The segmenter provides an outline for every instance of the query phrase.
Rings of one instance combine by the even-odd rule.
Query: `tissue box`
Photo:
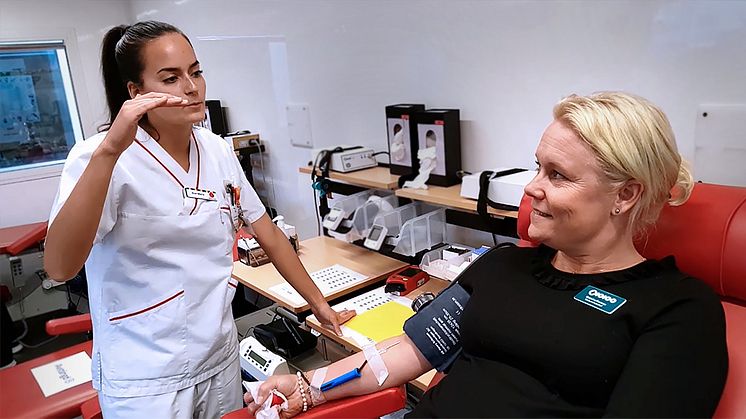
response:
[[[390,173],[393,175],[407,175],[418,172],[419,164],[417,157],[418,146],[417,137],[415,126],[411,122],[411,115],[416,112],[425,110],[425,106],[421,104],[398,104],[394,105],[386,106],[385,110],[387,122],[388,148],[390,156]]]
[[[460,123],[460,113],[458,109],[431,109],[413,114],[413,123],[416,127],[419,150],[429,147],[436,147],[436,167],[431,173],[427,184],[447,187],[460,183],[457,172],[461,170]]]

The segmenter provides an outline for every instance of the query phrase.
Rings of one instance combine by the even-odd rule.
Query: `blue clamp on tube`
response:
[[[327,391],[335,387],[357,378],[361,378],[361,372],[364,367],[368,363],[367,358],[361,366],[350,371],[340,376],[330,380],[326,382],[321,385],[320,390],[323,392]]]
[[[321,391],[324,392],[357,378],[361,378],[361,372],[365,366],[368,362],[367,358],[358,369],[356,368],[340,376],[330,380],[322,384],[320,388]],[[380,354],[385,352],[392,347],[400,343],[400,340],[383,349],[381,349],[377,352]]]
[[[357,378],[361,377],[361,373],[359,368],[356,368],[340,376],[326,382],[321,385],[320,390],[323,392],[327,391],[335,387]]]

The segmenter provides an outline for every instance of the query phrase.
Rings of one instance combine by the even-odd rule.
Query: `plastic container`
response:
[[[407,256],[415,256],[419,251],[430,249],[434,246],[444,242],[446,233],[445,209],[432,206],[420,202],[416,202],[396,208],[392,211],[384,213],[376,217],[373,223],[387,228],[387,235],[386,244],[394,246],[393,252]]]
[[[337,200],[331,208],[339,208],[344,211],[348,218],[342,221],[337,229],[328,231],[329,235],[336,239],[347,242],[351,242],[362,239],[366,237],[373,223],[376,216],[383,212],[392,210],[398,206],[398,198],[393,194],[376,191],[363,191]],[[349,214],[353,214],[350,220]]]
[[[433,250],[423,255],[420,266],[424,271],[433,276],[446,280],[453,281],[463,271],[464,263],[468,263],[473,260],[474,256],[472,247],[458,244],[454,244],[449,246],[444,246]],[[444,253],[451,247],[466,248],[467,252],[449,257],[444,257]]]

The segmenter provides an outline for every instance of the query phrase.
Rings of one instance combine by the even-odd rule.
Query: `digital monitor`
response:
[[[373,241],[377,241],[378,240],[383,229],[379,226],[373,226],[367,238]]]
[[[267,363],[267,361],[255,352],[250,350],[249,354],[249,358],[250,357],[255,361],[262,367],[264,367]]]

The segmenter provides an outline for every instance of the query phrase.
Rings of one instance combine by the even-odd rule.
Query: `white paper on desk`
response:
[[[86,352],[80,352],[59,360],[31,369],[33,375],[46,398],[74,386],[88,382],[92,380],[91,371],[91,359]]]
[[[325,297],[327,297],[340,290],[348,288],[367,280],[368,276],[338,264],[336,264],[309,274],[313,281]],[[304,305],[306,302],[298,292],[287,282],[282,283],[269,288],[269,291],[296,305]]]

